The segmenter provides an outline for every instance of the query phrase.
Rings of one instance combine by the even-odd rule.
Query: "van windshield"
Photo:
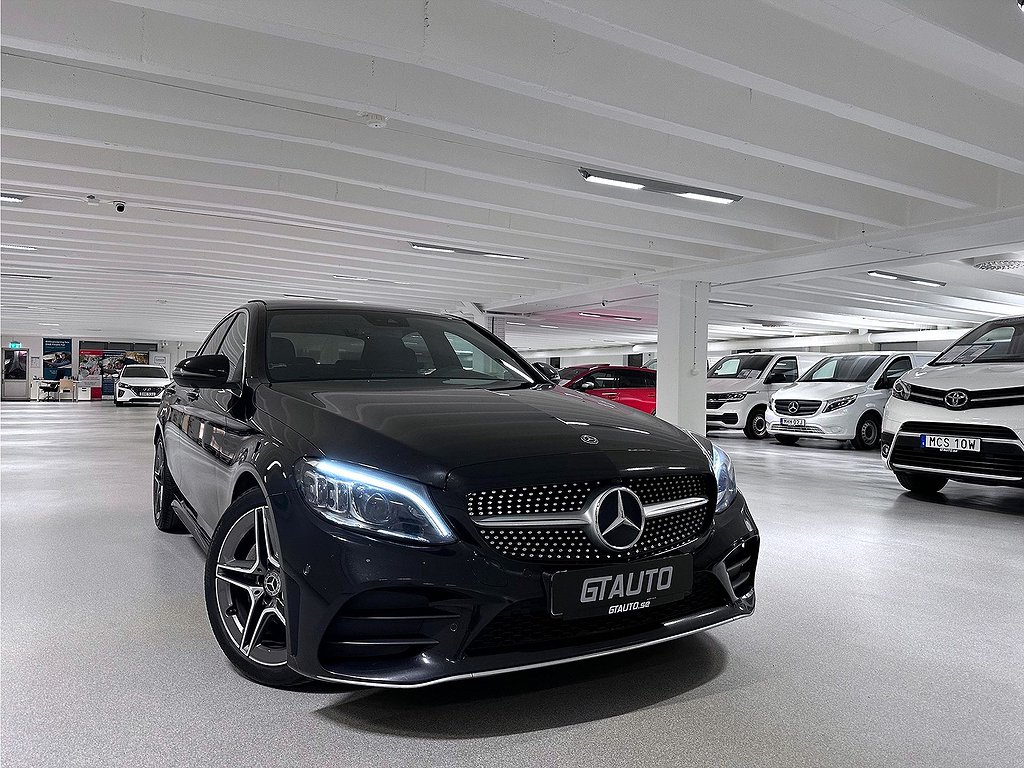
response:
[[[863,355],[859,356],[827,358],[819,362],[798,380],[804,382],[837,382],[860,383],[867,382],[885,359],[886,355]]]
[[[1024,363],[1024,318],[1015,318],[1008,320],[997,320],[986,323],[962,337],[935,359],[930,365],[969,364],[999,362]]]
[[[707,375],[708,379],[720,379],[724,378],[735,379],[758,379],[772,359],[773,355],[743,355],[741,356],[731,356],[723,358],[711,368]]]

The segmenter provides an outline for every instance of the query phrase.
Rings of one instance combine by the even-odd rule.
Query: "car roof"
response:
[[[393,312],[408,315],[413,315],[462,319],[450,314],[436,313],[384,305],[354,304],[338,301],[321,299],[281,298],[268,298],[264,299],[252,299],[246,304],[261,304],[268,310],[304,309],[327,310],[338,310],[376,312]]]
[[[586,368],[587,372],[592,372],[595,370],[630,370],[648,373],[656,373],[655,370],[640,366],[615,365],[607,364],[601,364],[603,365],[583,366],[570,366],[567,368]]]

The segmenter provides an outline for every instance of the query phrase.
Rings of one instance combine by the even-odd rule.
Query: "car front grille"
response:
[[[496,616],[467,647],[466,655],[475,656],[512,652],[549,650],[607,640],[612,640],[661,628],[666,623],[729,604],[729,599],[719,580],[705,572],[696,572],[692,592],[682,600],[659,607],[611,616],[572,620],[566,620],[552,616],[545,601],[539,599],[518,602],[510,606]]]
[[[774,411],[781,416],[802,416],[811,415],[817,412],[821,405],[821,400],[801,400],[779,399],[775,401]],[[792,408],[795,403],[796,409]]]
[[[669,475],[483,491],[467,494],[467,511],[475,523],[487,516],[490,525],[478,528],[478,533],[487,544],[506,557],[530,562],[579,564],[643,559],[676,549],[700,538],[710,529],[718,489],[712,475],[679,474]],[[649,518],[645,523],[643,535],[632,548],[624,552],[607,552],[594,545],[583,528],[575,526],[518,527],[531,515],[556,516],[578,514],[592,495],[602,488],[620,486],[633,490],[645,506],[702,497],[709,501],[699,506]],[[494,517],[508,516],[509,525],[495,524]]]
[[[816,425],[787,425],[773,422],[770,431],[774,431],[790,433],[817,434],[824,434],[824,430],[820,427]]]
[[[1024,451],[1019,443],[1009,442],[994,442],[994,440],[1017,440],[1012,431],[997,427],[975,427],[968,425],[918,423],[905,423],[892,448],[891,462],[893,469],[921,470],[986,478],[1019,481],[1024,479]],[[980,452],[963,451],[949,452],[921,447],[919,434],[936,434],[971,437],[978,437],[982,440]]]
[[[918,385],[908,385],[909,390],[908,397],[910,401],[923,403],[958,411],[969,410],[979,408],[1024,405],[1024,387],[1015,387],[972,391],[960,388],[946,390],[923,387]],[[946,393],[958,390],[966,392],[968,399],[966,405],[959,408],[950,408],[945,402]]]

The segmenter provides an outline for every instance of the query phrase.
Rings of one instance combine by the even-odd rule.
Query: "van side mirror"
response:
[[[176,383],[184,387],[195,388],[224,389],[227,385],[230,369],[230,361],[225,355],[216,354],[214,355],[201,355],[184,359],[175,366],[172,377]]]
[[[882,376],[876,383],[874,389],[879,390],[891,390],[898,377],[888,377]]]

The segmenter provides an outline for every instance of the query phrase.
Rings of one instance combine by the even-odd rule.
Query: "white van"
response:
[[[904,375],[894,386],[892,396],[883,414],[882,455],[902,486],[911,491],[924,494],[938,493],[949,480],[976,484],[1024,487],[1024,315],[991,320],[962,337],[925,367]]]
[[[761,439],[767,436],[766,413],[771,396],[784,387],[797,381],[799,375],[827,355],[819,353],[780,353],[767,352],[730,355],[722,358],[707,372],[706,427],[710,429],[742,429],[749,439]]]
[[[881,438],[882,414],[894,384],[904,373],[926,364],[934,357],[934,353],[911,351],[881,351],[837,354],[821,360],[802,376],[797,383],[778,392],[771,400],[767,417],[767,431],[784,445],[794,445],[802,437],[849,441],[857,448],[865,451],[877,448]]]

